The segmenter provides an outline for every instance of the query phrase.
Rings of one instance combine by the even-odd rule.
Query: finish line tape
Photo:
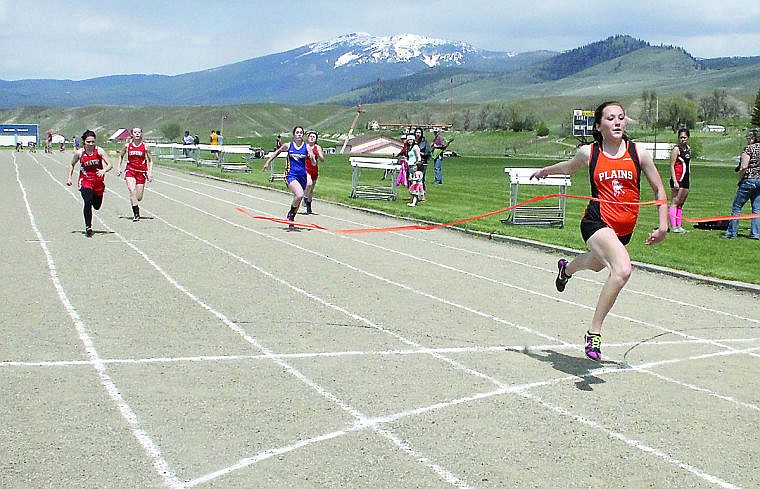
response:
[[[618,205],[638,206],[659,205],[668,205],[668,200],[657,200],[641,202],[617,202],[586,196],[579,196],[559,193],[557,194],[549,194],[535,197],[508,207],[496,210],[483,214],[442,224],[428,225],[410,225],[379,228],[367,228],[334,230],[312,223],[297,222],[284,219],[264,216],[254,215],[239,207],[233,207],[238,211],[254,219],[269,221],[287,225],[294,225],[301,228],[314,229],[336,233],[349,234],[372,233],[394,231],[423,230],[433,230],[457,225],[513,210],[522,206],[546,199],[562,197],[570,199],[578,199]],[[728,216],[719,216],[699,218],[691,218],[681,217],[681,221],[692,222],[703,222],[742,219],[760,218],[760,214],[749,214],[751,215]]]

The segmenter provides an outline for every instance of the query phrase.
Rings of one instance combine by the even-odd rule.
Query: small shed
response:
[[[124,128],[118,128],[107,140],[110,142],[123,142],[131,137],[131,133],[128,129]]]
[[[703,126],[702,131],[705,132],[725,132],[726,128],[721,125],[707,124]]]

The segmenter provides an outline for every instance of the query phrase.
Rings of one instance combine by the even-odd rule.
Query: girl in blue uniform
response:
[[[284,143],[272,153],[266,161],[263,167],[264,170],[268,169],[270,162],[284,151],[287,151],[287,159],[285,171],[285,180],[288,187],[293,193],[293,199],[287,217],[288,221],[293,221],[303,198],[307,182],[306,159],[312,157],[307,150],[306,143],[303,138],[304,134],[304,129],[300,126],[296,126],[293,130],[293,140],[288,143]],[[289,230],[295,230],[294,224],[289,224]]]

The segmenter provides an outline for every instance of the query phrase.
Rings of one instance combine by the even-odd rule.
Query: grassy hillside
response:
[[[79,135],[87,128],[95,130],[102,141],[117,128],[141,126],[148,140],[162,140],[161,127],[168,123],[174,123],[207,141],[211,129],[222,129],[222,117],[226,115],[223,126],[226,143],[255,144],[269,149],[273,144],[275,134],[290,132],[293,126],[300,125],[318,130],[322,135],[346,134],[356,113],[355,108],[336,105],[316,105],[294,106],[267,104],[250,105],[178,107],[127,107],[99,106],[71,109],[25,108],[0,111],[1,123],[37,123],[42,133],[49,129],[68,136]],[[368,122],[373,120],[411,124],[448,123],[454,118],[457,123],[456,142],[451,149],[469,155],[494,155],[517,154],[559,157],[575,147],[578,141],[568,136],[572,110],[578,108],[591,109],[603,100],[600,96],[583,96],[530,98],[511,102],[502,101],[484,104],[411,103],[375,104],[365,105],[356,125],[355,134],[365,133]],[[483,110],[497,111],[510,109],[515,103],[522,111],[547,124],[551,132],[548,138],[536,138],[534,132],[488,131],[461,131],[461,122],[465,111],[475,120]],[[745,118],[733,122],[734,126],[729,135],[692,133],[696,142],[702,141],[700,150],[711,159],[728,161],[740,151],[743,140],[742,130],[749,121]],[[628,109],[629,116],[633,118],[628,130],[641,140],[654,140],[654,133],[636,124],[641,105],[637,95],[618,98]],[[676,140],[668,131],[660,131],[658,140]],[[746,109],[754,93],[745,100],[735,99],[736,104]],[[398,136],[394,131],[388,131],[389,135]]]
[[[745,65],[718,70],[702,68],[683,50],[655,47],[646,47],[598,64],[567,77],[558,80],[527,84],[520,73],[495,75],[474,79],[455,89],[455,97],[458,102],[504,101],[550,97],[576,97],[600,99],[637,97],[645,90],[654,90],[660,94],[692,93],[698,96],[709,94],[716,89],[725,90],[731,94],[750,101],[757,91],[760,78],[760,63]],[[432,94],[430,98],[436,100],[449,97],[445,89]]]

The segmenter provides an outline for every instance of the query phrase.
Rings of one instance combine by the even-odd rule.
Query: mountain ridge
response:
[[[690,87],[697,90],[701,81],[709,92],[712,83],[729,90],[748,91],[753,72],[760,78],[760,57],[698,60],[681,48],[670,46],[655,46],[627,35],[618,35],[564,52],[538,51],[519,53],[480,50],[467,43],[407,34],[379,37],[363,33],[353,33],[326,41],[308,44],[291,50],[200,71],[176,75],[117,75],[81,80],[34,80],[0,81],[0,108],[31,106],[69,107],[93,105],[158,105],[177,106],[267,103],[303,104],[324,103],[346,104],[427,99],[441,101],[447,98],[446,92],[455,86],[463,99],[474,102],[514,98],[515,93],[534,96],[544,90],[563,93],[582,72],[593,73],[594,68],[620,59],[619,67],[612,69],[612,79],[631,77],[643,85],[674,87],[671,66],[656,65],[663,53],[669,53],[677,66],[685,68],[682,74]],[[626,72],[626,64],[637,51],[642,56],[635,64],[645,77],[630,69]],[[631,91],[621,80],[615,87]],[[507,86],[513,93],[498,94]],[[597,72],[595,76],[604,77],[605,73]]]

